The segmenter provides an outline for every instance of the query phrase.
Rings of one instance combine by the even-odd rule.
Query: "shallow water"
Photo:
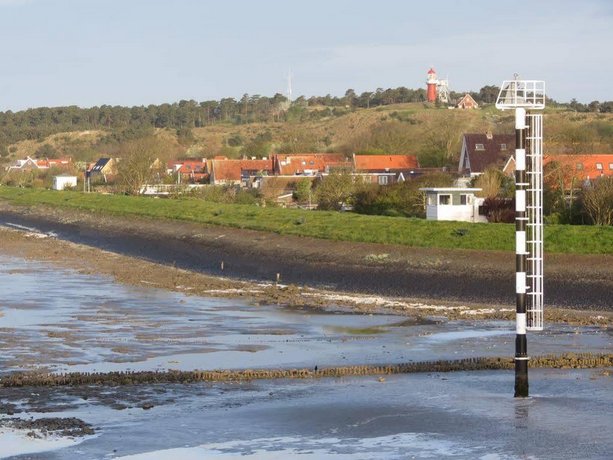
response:
[[[411,321],[404,317],[389,315],[360,315],[345,313],[292,309],[276,306],[259,306],[228,299],[203,298],[153,288],[120,285],[105,277],[85,275],[39,263],[0,256],[0,372],[38,368],[60,371],[90,371],[176,369],[203,369],[259,367],[306,367],[363,363],[364,364],[458,358],[467,356],[512,355],[514,335],[512,323],[503,321],[481,322],[457,322]],[[576,328],[558,327],[530,338],[530,345],[541,354],[565,351],[598,351],[611,346],[612,337],[598,328],[581,328],[581,334],[575,334]]]
[[[391,376],[381,382],[375,377],[226,384],[164,385],[93,389],[53,388],[44,390],[2,389],[0,404],[12,404],[18,417],[76,416],[95,426],[98,435],[63,445],[53,440],[26,458],[111,458],[135,455],[139,458],[375,458],[479,458],[488,459],[543,458],[606,458],[613,449],[610,433],[613,427],[611,379],[595,371],[531,370],[531,399],[512,399],[513,374],[505,371]],[[249,368],[254,367],[306,367],[353,364],[384,363],[494,355],[513,356],[514,326],[513,322],[411,321],[396,315],[365,315],[253,305],[230,299],[211,299],[151,288],[124,286],[104,277],[85,275],[39,263],[0,256],[0,373],[34,368],[61,371]],[[533,354],[613,350],[611,335],[604,329],[555,326],[528,338]],[[0,428],[0,458],[10,453],[1,446],[19,435]],[[21,436],[21,452],[28,453],[29,439]],[[150,402],[153,408],[143,411],[142,402]]]

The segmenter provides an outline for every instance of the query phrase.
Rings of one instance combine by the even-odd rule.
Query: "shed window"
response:
[[[436,195],[432,194],[428,194],[427,199],[427,204],[430,206],[435,206],[436,204]]]
[[[466,194],[460,194],[460,204],[463,205],[467,205],[469,202],[468,195]]]
[[[475,150],[485,150],[484,146],[485,145],[481,143],[477,143],[475,146]]]
[[[449,194],[442,194],[440,195],[439,196],[439,205],[450,205],[451,203],[451,195]]]
[[[599,170],[603,170],[603,164],[599,162],[597,162],[596,165],[596,169]]]

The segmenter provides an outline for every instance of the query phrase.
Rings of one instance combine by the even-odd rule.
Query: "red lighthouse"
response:
[[[431,67],[427,74],[427,102],[435,102],[437,98],[437,85],[438,81],[436,71]]]

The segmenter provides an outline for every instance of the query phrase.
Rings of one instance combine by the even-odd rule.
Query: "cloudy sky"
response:
[[[240,97],[245,93],[267,95],[286,92],[288,69],[293,75],[293,95],[342,95],[349,87],[359,92],[398,86],[423,87],[428,68],[433,65],[442,77],[448,77],[452,91],[477,90],[486,84],[498,85],[516,72],[526,79],[542,79],[547,81],[548,95],[559,101],[612,100],[613,52],[613,0],[421,0],[0,0],[0,111],[43,106],[143,105],[189,99],[201,100]]]

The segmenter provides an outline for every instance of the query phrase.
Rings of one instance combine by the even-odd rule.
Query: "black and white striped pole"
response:
[[[515,200],[516,222],[516,328],[515,351],[515,397],[527,397],[529,392],[528,375],[528,363],[526,330],[527,325],[526,314],[527,290],[527,261],[528,255],[526,241],[528,219],[527,208],[527,193],[528,186],[526,170],[526,112],[524,108],[515,108],[515,125],[516,147],[515,153],[516,169],[515,175],[516,193]]]
[[[515,113],[515,125],[516,145],[515,156],[516,170],[515,174],[516,248],[516,326],[515,353],[515,397],[527,397],[529,393],[528,371],[527,330],[543,330],[543,246],[542,195],[543,191],[542,162],[543,151],[542,128],[542,114],[527,113],[527,109],[543,109],[545,105],[545,85],[544,81],[526,80],[519,80],[516,74],[515,79],[503,82],[496,104],[497,108],[504,110],[513,109]]]

